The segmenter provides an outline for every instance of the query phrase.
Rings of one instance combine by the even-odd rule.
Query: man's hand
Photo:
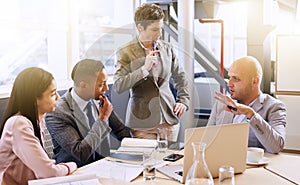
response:
[[[215,93],[215,99],[216,99],[224,104],[225,104],[224,109],[225,110],[233,113],[234,114],[245,114],[248,119],[250,119],[255,113],[255,112],[252,108],[247,105],[242,104],[235,102],[232,98],[227,95],[223,95],[223,94],[217,91]]]
[[[105,95],[101,95],[99,98],[102,106],[99,106],[99,118],[103,120],[103,121],[107,121],[113,109],[113,107],[111,103]]]

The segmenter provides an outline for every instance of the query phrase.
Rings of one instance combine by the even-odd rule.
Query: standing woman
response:
[[[188,86],[188,81],[184,70],[180,65],[175,50],[171,44],[160,39],[162,32],[164,13],[160,7],[154,4],[144,4],[138,8],[135,12],[134,20],[139,34],[125,46],[119,49],[116,53],[116,71],[114,75],[114,88],[118,94],[130,89],[130,97],[127,108],[126,119],[126,126],[130,127],[133,131],[134,136],[140,138],[156,139],[157,128],[168,128],[169,131],[168,136],[168,141],[177,141],[180,125],[180,118],[188,108],[190,101]],[[176,91],[176,100],[174,97],[169,85],[172,80]]]
[[[0,184],[17,185],[27,184],[29,180],[68,175],[77,169],[75,162],[55,164],[55,161],[50,159],[44,149],[43,143],[44,139],[44,130],[45,126],[44,119],[44,114],[55,110],[57,100],[59,99],[56,89],[56,83],[51,73],[36,67],[24,69],[15,80],[9,101],[2,119],[2,122],[0,126],[0,133],[1,137],[0,144]]]

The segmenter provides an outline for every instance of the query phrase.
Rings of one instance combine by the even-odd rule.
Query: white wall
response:
[[[286,137],[286,141],[284,149],[296,150],[300,150],[300,126],[299,121],[300,123],[299,114],[300,96],[284,95],[278,95],[277,98],[284,102],[287,108],[287,121],[286,130],[287,128]]]

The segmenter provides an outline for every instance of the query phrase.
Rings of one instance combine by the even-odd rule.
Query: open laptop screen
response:
[[[246,166],[246,159],[248,143],[249,123],[239,123],[237,124],[227,124],[215,126],[211,126],[194,128],[189,128],[185,130],[185,140],[184,159],[183,180],[186,178],[187,172],[192,164],[193,160],[193,153],[192,142],[206,142],[205,158],[206,162],[211,173],[213,177],[218,177],[218,170],[220,166],[227,165],[234,167],[235,173],[241,173],[245,170]]]

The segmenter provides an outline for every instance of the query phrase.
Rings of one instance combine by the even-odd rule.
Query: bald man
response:
[[[230,92],[230,96],[221,94],[222,93],[217,92],[215,97],[217,100],[212,110],[211,115],[208,121],[208,125],[216,125],[234,123],[248,122],[250,126],[249,134],[248,147],[259,147],[264,149],[270,153],[278,153],[283,149],[285,140],[286,130],[285,126],[286,124],[286,109],[284,104],[280,101],[267,94],[262,93],[260,89],[263,74],[261,65],[255,57],[247,56],[234,61],[228,72],[229,79],[228,84]]]

